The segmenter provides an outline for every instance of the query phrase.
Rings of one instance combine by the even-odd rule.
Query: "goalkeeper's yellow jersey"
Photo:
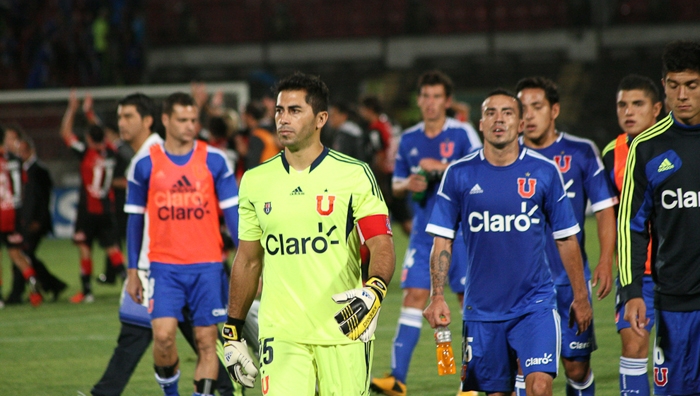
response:
[[[288,165],[283,152],[245,173],[241,182],[239,194],[239,239],[246,241],[259,240],[264,250],[263,273],[263,288],[259,313],[260,336],[309,344],[326,345],[353,343],[340,330],[333,316],[343,307],[332,300],[331,295],[351,289],[362,287],[360,261],[360,237],[357,227],[358,220],[371,215],[387,215],[388,211],[372,172],[367,164],[333,150],[325,149],[307,170],[297,171]]]

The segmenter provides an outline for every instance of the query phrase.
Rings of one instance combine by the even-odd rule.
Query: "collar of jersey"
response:
[[[309,172],[313,171],[323,160],[327,155],[329,152],[329,150],[325,145],[322,151],[318,157],[313,161],[309,169]],[[289,174],[290,170],[290,166],[286,158],[284,151],[281,153],[281,157],[282,163],[287,173]]]
[[[672,117],[674,121],[675,126],[683,130],[690,131],[696,131],[700,130],[700,124],[696,125],[687,125],[682,123],[676,119],[675,115],[671,112],[670,114]]]

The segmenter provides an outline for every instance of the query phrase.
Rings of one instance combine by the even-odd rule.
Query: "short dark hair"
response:
[[[192,96],[186,93],[181,92],[177,92],[170,95],[164,100],[163,105],[163,114],[171,115],[173,111],[175,105],[188,106],[198,106]]]
[[[329,95],[329,90],[326,84],[321,80],[319,76],[309,75],[297,71],[291,75],[284,78],[277,83],[275,90],[277,95],[283,91],[292,91],[301,90],[306,91],[305,102],[311,106],[314,114],[315,115],[322,111],[328,111]]]
[[[523,107],[522,103],[518,97],[512,92],[504,88],[496,88],[496,89],[488,93],[484,100],[484,101],[489,98],[495,96],[501,95],[510,97],[514,99],[517,103],[518,112],[519,112],[518,116],[522,119],[523,111]]]
[[[6,132],[6,131],[11,130],[15,130],[13,131],[17,132],[19,138],[20,138],[26,134],[23,128],[18,124],[14,122],[0,126],[0,144],[2,144],[2,140],[4,140]]]
[[[212,117],[209,121],[209,130],[212,136],[219,138],[228,138],[228,127],[226,123],[222,117]]]
[[[669,43],[665,46],[662,57],[662,79],[670,72],[681,72],[687,70],[691,70],[700,73],[700,43],[694,41],[678,40]]]
[[[148,96],[140,92],[139,92],[128,95],[121,99],[118,103],[119,106],[134,105],[141,118],[145,118],[146,116],[150,116],[154,119],[154,123],[150,126],[152,130],[157,115],[155,102]]]
[[[620,81],[617,91],[641,90],[648,96],[650,97],[652,104],[660,102],[660,92],[653,80],[646,76],[635,74],[629,74]]]
[[[520,80],[516,85],[516,93],[518,93],[525,89],[532,88],[538,88],[543,90],[550,106],[559,103],[559,95],[558,88],[555,82],[547,78],[539,76],[527,77]]]
[[[366,108],[370,110],[376,114],[382,114],[384,110],[380,101],[376,96],[367,96],[362,98],[360,102],[361,106]]]
[[[105,135],[103,128],[97,125],[91,125],[88,129],[88,135],[93,142],[96,143],[101,143],[104,141]]]
[[[439,70],[432,70],[424,72],[419,78],[417,85],[417,89],[419,94],[423,86],[443,85],[446,97],[451,97],[453,92],[454,86],[452,81],[450,77],[446,74]]]

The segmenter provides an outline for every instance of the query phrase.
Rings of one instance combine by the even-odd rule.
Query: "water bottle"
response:
[[[448,327],[440,326],[436,328],[434,335],[436,343],[436,350],[438,374],[441,375],[456,374],[456,364],[455,366],[453,351],[451,343],[451,333]]]
[[[426,190],[425,190],[418,192],[414,192],[412,195],[412,200],[419,203],[423,204],[424,201],[426,197],[427,189],[426,187]],[[428,172],[427,172],[421,168],[417,173],[419,175],[423,176],[426,180],[427,182],[428,178]]]

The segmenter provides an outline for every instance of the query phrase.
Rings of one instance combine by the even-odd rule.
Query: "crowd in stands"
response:
[[[144,51],[146,32],[144,5],[141,0],[113,0],[107,1],[85,0],[8,0],[0,3],[0,75],[0,89],[42,88],[126,84],[134,84],[140,81],[144,64]]]
[[[576,0],[390,0],[379,2],[368,0],[357,0],[349,2],[326,2],[314,0],[260,0],[238,1],[201,0],[196,7],[189,1],[154,0],[149,2],[148,19],[150,43],[154,46],[172,45],[211,44],[228,44],[275,41],[338,39],[411,35],[437,35],[526,30],[575,29],[591,26],[602,26],[696,21],[700,12],[691,0],[630,0],[610,1]]]
[[[196,5],[191,1],[156,0],[147,2],[142,0],[7,0],[0,3],[0,89],[43,88],[74,86],[117,85],[140,83],[147,78],[144,74],[146,42],[150,46],[206,44],[228,44],[252,42],[357,38],[381,36],[461,34],[479,32],[566,28],[602,25],[681,22],[697,20],[700,12],[691,0],[630,0],[615,2],[570,1],[506,0],[491,2],[480,0],[458,1],[395,0],[377,3],[368,0],[340,3],[309,0],[202,1]],[[305,13],[308,6],[317,7],[317,13]]]

